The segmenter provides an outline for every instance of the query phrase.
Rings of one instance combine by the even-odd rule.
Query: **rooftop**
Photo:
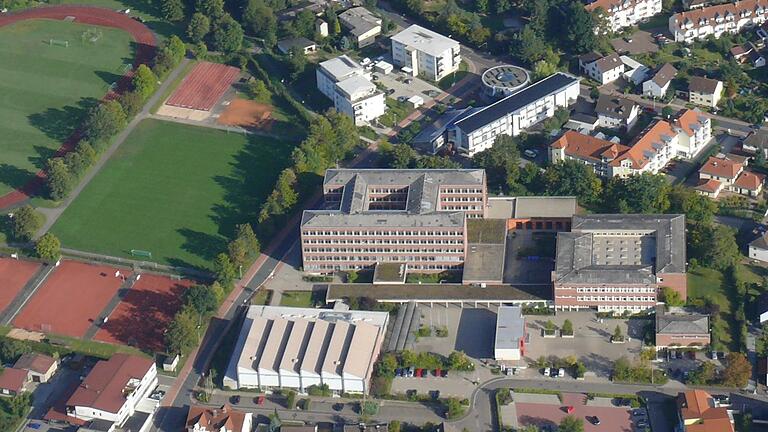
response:
[[[596,162],[611,161],[626,153],[630,148],[626,146],[574,131],[566,131],[563,135],[551,144],[551,147],[558,149],[564,148],[567,155]]]
[[[495,339],[495,349],[514,349],[520,346],[519,341],[525,337],[525,320],[522,314],[522,308],[518,306],[502,306],[498,308]]]
[[[67,406],[78,406],[92,408],[112,413],[116,413],[122,408],[126,401],[127,390],[131,392],[136,380],[143,380],[154,364],[152,359],[121,353],[113,355],[109,360],[99,361],[93,368],[67,402]]]
[[[685,429],[686,432],[733,432],[734,428],[727,410],[725,407],[715,407],[714,401],[711,395],[705,391],[697,389],[691,390],[678,394],[677,402],[681,417],[686,424]]]
[[[507,115],[513,113],[549,95],[557,92],[569,86],[580,83],[580,79],[571,75],[559,72],[548,77],[510,95],[488,106],[457,122],[456,126],[461,129],[466,133],[470,133],[485,126],[486,125]]]
[[[768,0],[741,0],[731,3],[727,3],[683,12],[672,15],[671,20],[673,19],[679,26],[690,24],[695,28],[706,25],[712,25],[720,19],[724,19],[731,15],[735,20],[743,12],[755,13],[760,10],[765,10],[768,6]]]
[[[556,259],[553,280],[557,283],[610,283],[655,284],[657,273],[685,273],[685,215],[598,214],[582,215],[573,216],[572,231],[558,233]]]
[[[25,353],[18,359],[14,365],[14,368],[30,370],[30,371],[41,374],[46,374],[56,363],[55,359],[47,355],[36,353]]]
[[[709,335],[709,316],[687,311],[681,308],[671,308],[667,311],[665,305],[658,305],[656,308],[656,333],[666,335]]]
[[[349,28],[350,32],[356,36],[361,35],[381,26],[381,19],[364,7],[353,7],[339,14],[338,18],[345,27]]]
[[[241,431],[246,417],[246,413],[232,408],[227,404],[217,408],[194,405],[189,407],[186,423],[187,428],[193,428],[197,425],[203,429],[209,431],[225,430],[230,431]]]
[[[320,68],[337,82],[355,75],[363,75],[364,73],[362,66],[346,55],[341,55],[341,56],[321,62],[320,64]]]
[[[765,179],[765,175],[748,171],[743,171],[737,178],[734,183],[738,187],[752,191],[758,191],[764,183]]]
[[[624,98],[601,93],[597,101],[595,110],[598,115],[602,115],[613,118],[617,118],[625,121],[629,119],[633,112],[636,114],[637,109],[637,105],[634,101]]]
[[[743,169],[743,165],[734,161],[722,158],[710,156],[700,169],[700,173],[727,179],[734,180]]]
[[[288,38],[278,41],[278,48],[282,51],[287,53],[293,48],[298,48],[302,50],[306,48],[311,47],[316,45],[316,43],[304,37],[297,37],[293,38]]]
[[[415,24],[394,35],[391,39],[409,47],[436,57],[442,55],[446,50],[459,48],[459,42]]]
[[[691,76],[689,79],[689,91],[704,94],[714,94],[717,90],[718,85],[720,81],[713,79],[703,77],[695,76]]]
[[[0,389],[7,389],[18,393],[22,391],[29,378],[29,372],[26,370],[14,368],[4,368],[0,374]]]
[[[677,69],[673,65],[669,63],[665,63],[654,75],[651,80],[660,87],[664,87],[675,77],[677,73]]]

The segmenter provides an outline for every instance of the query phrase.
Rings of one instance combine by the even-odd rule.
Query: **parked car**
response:
[[[337,412],[342,411],[344,407],[344,404],[342,403],[336,403],[332,405],[332,409]]]
[[[448,370],[441,370],[441,374],[440,376],[444,378],[448,377]]]
[[[418,377],[422,377],[423,371],[423,369],[421,368],[417,368],[415,371],[415,376]]]
[[[240,403],[240,396],[238,395],[234,395],[230,397],[230,403],[233,403],[231,404],[236,405]]]
[[[538,152],[536,150],[532,149],[527,149],[524,151],[524,155],[527,157],[531,158],[535,158],[538,156]]]
[[[544,367],[543,375],[548,376],[550,376],[550,369],[551,368],[547,367],[545,369]]]
[[[556,368],[552,368],[551,371],[551,377],[555,378],[560,376],[559,374],[559,370]]]
[[[637,422],[637,427],[642,428],[644,428],[648,426],[648,424],[645,420],[641,420]]]
[[[591,424],[595,425],[599,425],[601,422],[598,416],[587,416],[587,419]]]
[[[640,409],[635,409],[632,411],[632,415],[636,417],[641,417],[646,415],[646,413],[644,410]]]
[[[413,377],[415,373],[415,369],[413,367],[409,367],[407,370],[407,377]]]
[[[265,401],[265,397],[264,395],[260,395],[255,398],[254,399],[254,403],[258,405],[263,405]]]
[[[696,353],[693,351],[687,351],[686,354],[687,358],[692,359],[690,360],[695,360],[696,356]]]
[[[387,95],[390,95],[394,94],[396,90],[394,89],[388,89],[387,91]]]
[[[563,368],[559,368],[558,373],[558,377],[565,377],[565,369]]]
[[[442,371],[440,368],[438,368],[433,371],[433,376],[437,377],[441,377]]]
[[[676,359],[681,359],[683,358],[683,354],[682,351],[676,351],[675,354]]]

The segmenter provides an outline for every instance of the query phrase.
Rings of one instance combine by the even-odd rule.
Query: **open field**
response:
[[[165,264],[209,269],[215,255],[225,250],[228,237],[232,235],[236,224],[254,220],[263,202],[272,189],[279,172],[288,165],[293,145],[271,138],[230,133],[218,130],[153,120],[143,120],[100,172],[63,214],[52,229],[66,247],[128,258],[132,249],[151,251],[153,260]]]
[[[0,166],[0,196],[23,186],[34,177],[37,172],[79,125],[87,109],[105,95],[110,84],[119,80],[125,71],[123,65],[133,63],[134,46],[128,33],[120,29],[45,19],[32,19],[0,27],[0,58],[14,60],[0,62],[0,137],[0,152],[3,156]],[[94,43],[83,39],[83,33],[89,30],[100,35]],[[49,44],[51,39],[69,42],[68,47]]]
[[[94,265],[73,261],[62,261],[61,265],[48,278],[29,300],[13,321],[13,326],[35,331],[59,334],[77,338],[83,337],[102,311],[117,292],[123,282],[121,278],[115,277],[116,268],[112,267]],[[126,276],[130,275],[130,271],[120,270]]]
[[[95,335],[96,340],[104,342],[133,346],[148,352],[162,352],[164,347],[164,332],[176,313],[183,306],[183,292],[194,283],[188,280],[173,280],[166,276],[147,274],[142,274],[141,277],[127,293],[114,311],[110,315],[108,320]]]

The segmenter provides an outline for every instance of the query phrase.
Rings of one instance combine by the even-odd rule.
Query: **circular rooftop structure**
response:
[[[485,71],[482,76],[482,81],[485,92],[491,96],[501,97],[506,96],[526,86],[530,81],[529,76],[526,70],[520,67],[512,65],[503,65],[493,67]]]

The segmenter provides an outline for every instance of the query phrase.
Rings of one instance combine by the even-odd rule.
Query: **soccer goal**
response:
[[[95,29],[86,29],[81,35],[81,39],[83,43],[89,43],[93,44],[100,40],[102,36],[101,30]]]
[[[53,39],[49,39],[49,41],[48,41],[50,46],[54,46],[69,47],[69,41],[65,40]]]

